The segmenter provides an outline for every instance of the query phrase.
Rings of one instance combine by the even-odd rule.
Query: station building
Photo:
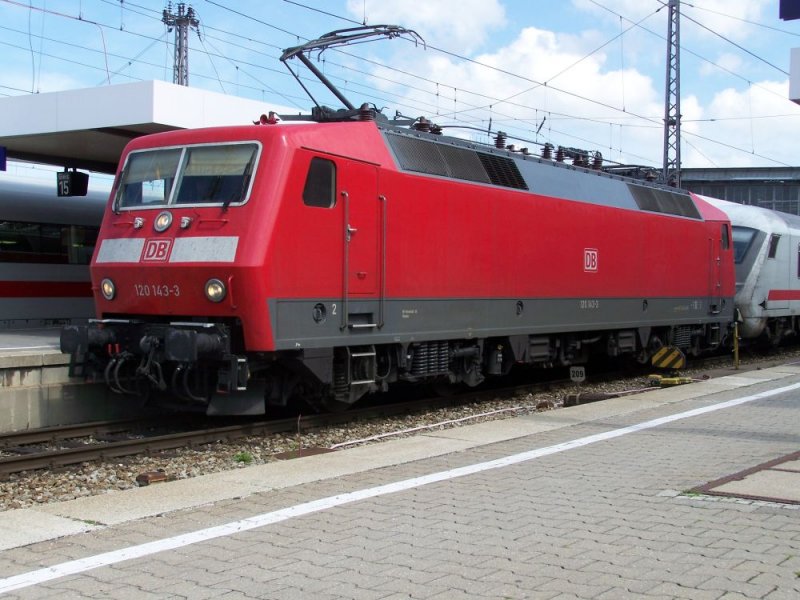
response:
[[[681,170],[681,186],[687,190],[703,195],[748,205],[752,205],[797,215],[800,215],[800,167],[753,167],[751,168],[686,168]]]

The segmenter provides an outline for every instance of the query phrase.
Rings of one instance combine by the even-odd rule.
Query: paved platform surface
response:
[[[59,347],[60,327],[52,327],[50,328],[22,329],[14,330],[0,330],[0,357],[13,353],[34,354],[44,352],[59,351]]]
[[[697,493],[693,489],[800,451],[800,367],[786,366],[739,374],[710,381],[551,412],[432,433],[426,435],[33,509],[0,513],[0,595],[4,598],[237,598],[316,599],[588,598],[794,599],[800,597],[800,505],[776,501],[746,500]],[[787,469],[761,469],[759,490],[775,489],[789,501],[800,487],[800,475],[790,460]]]

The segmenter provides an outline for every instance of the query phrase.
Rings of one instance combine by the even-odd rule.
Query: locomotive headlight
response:
[[[205,285],[205,296],[211,301],[217,303],[222,301],[226,297],[227,291],[224,283],[218,279],[214,278],[207,281]]]
[[[102,296],[107,300],[113,300],[116,294],[116,290],[115,285],[111,279],[106,278],[101,281],[100,285]]]
[[[154,229],[158,232],[162,232],[166,230],[171,224],[173,219],[172,214],[168,211],[162,211],[156,218],[154,225]]]

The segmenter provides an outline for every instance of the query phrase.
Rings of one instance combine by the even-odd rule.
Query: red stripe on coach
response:
[[[770,290],[767,300],[769,301],[794,300],[800,300],[800,290]]]

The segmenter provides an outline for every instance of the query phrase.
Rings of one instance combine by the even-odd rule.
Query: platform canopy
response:
[[[285,107],[160,81],[140,82],[83,89],[0,98],[0,147],[6,147],[8,160],[19,160],[108,173],[114,173],[123,148],[128,141],[140,135],[178,129],[249,124],[271,110],[285,114]]]

